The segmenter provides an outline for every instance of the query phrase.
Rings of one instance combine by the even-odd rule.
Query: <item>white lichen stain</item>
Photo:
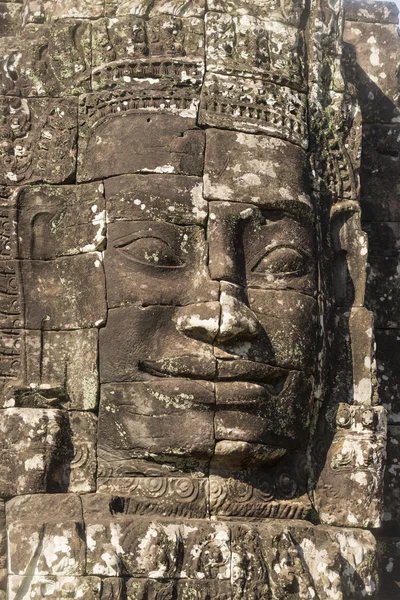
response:
[[[28,471],[34,470],[35,471],[44,471],[45,467],[44,458],[42,455],[38,454],[26,460],[25,461],[25,470]]]
[[[261,185],[261,181],[260,177],[256,174],[252,173],[244,173],[238,180],[239,185],[244,186],[242,187],[253,186],[257,186]]]
[[[281,187],[278,191],[279,195],[284,199],[288,200],[292,200],[293,199],[293,195],[290,189]]]
[[[367,43],[371,45],[371,47],[370,62],[372,66],[380,66],[380,59],[379,54],[380,50],[376,40],[374,36],[370,36],[367,41]]]
[[[53,535],[45,536],[42,553],[45,562],[50,572],[56,574],[69,574],[73,572],[76,567],[76,560],[73,555],[69,540],[70,532],[64,532],[64,535]]]
[[[210,176],[207,174],[205,174],[203,179],[204,183],[204,187],[207,197],[210,197],[221,200],[231,200],[234,196],[234,190],[230,187],[228,185],[212,182]]]
[[[203,195],[203,187],[202,182],[193,187],[190,193],[192,201],[193,207],[192,211],[196,218],[202,222],[207,216],[208,207],[208,203],[204,200]]]
[[[353,385],[355,403],[359,404],[369,404],[371,400],[372,390],[372,383],[370,377],[364,377],[357,383]]]

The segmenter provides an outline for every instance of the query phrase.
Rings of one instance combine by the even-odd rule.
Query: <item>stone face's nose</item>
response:
[[[220,299],[221,314],[220,315],[220,324],[216,338],[216,342],[220,343],[229,342],[236,340],[251,340],[260,332],[261,326],[254,314],[244,302],[244,292],[240,287],[226,282],[221,282]]]
[[[212,302],[208,302],[192,304],[187,306],[181,307],[176,311],[174,320],[176,324],[177,329],[186,336],[207,342],[213,343],[218,333],[220,320],[220,303],[216,301]]]
[[[174,319],[177,329],[186,336],[210,343],[222,344],[226,342],[251,340],[260,332],[261,326],[253,313],[244,302],[242,289],[235,285],[221,281],[220,301],[199,303],[181,307],[177,310]]]
[[[210,202],[210,214],[207,232],[207,236],[209,247],[209,267],[210,275],[213,280],[228,281],[240,285],[246,285],[246,276],[245,259],[243,245],[243,228],[258,214],[256,208],[241,204],[236,207],[234,203],[220,202]]]

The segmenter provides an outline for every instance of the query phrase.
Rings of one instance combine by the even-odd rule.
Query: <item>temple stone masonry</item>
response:
[[[0,600],[400,600],[400,45],[396,4],[368,0],[262,0],[2,0],[0,10]]]

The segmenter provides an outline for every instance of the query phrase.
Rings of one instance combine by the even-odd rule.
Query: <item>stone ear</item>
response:
[[[366,280],[366,268],[368,253],[368,241],[366,233],[362,229],[360,208],[357,202],[348,201],[333,206],[331,211],[330,228],[331,243],[334,255],[333,270],[333,277],[335,304],[342,307],[350,308],[364,305],[364,300]]]

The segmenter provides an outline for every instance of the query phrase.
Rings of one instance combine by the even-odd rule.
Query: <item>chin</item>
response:
[[[288,450],[284,448],[280,448],[272,446],[245,441],[231,440],[220,440],[216,442],[215,451],[212,461],[213,469],[228,467],[245,468],[249,467],[274,465],[278,462],[287,454]]]

